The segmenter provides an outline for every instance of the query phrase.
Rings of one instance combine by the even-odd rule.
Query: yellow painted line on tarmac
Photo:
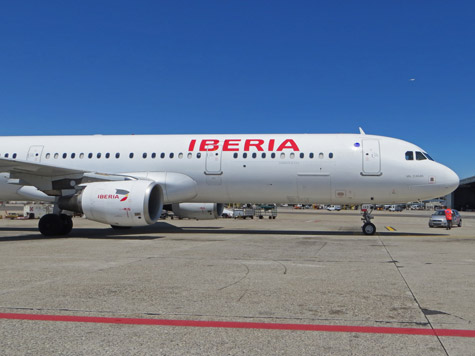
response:
[[[390,226],[385,226],[385,228],[389,231],[396,231],[396,229]]]

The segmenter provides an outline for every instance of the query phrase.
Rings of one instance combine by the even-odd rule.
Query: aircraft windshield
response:
[[[434,161],[434,160],[428,153],[424,152],[423,151],[424,154],[429,160]]]
[[[405,154],[405,159],[408,160],[414,160],[414,159],[419,161],[424,160],[429,160],[434,161],[434,160],[430,155],[425,152],[418,151],[412,152],[414,151],[407,151]]]
[[[427,158],[422,152],[416,151],[416,160],[426,160]]]

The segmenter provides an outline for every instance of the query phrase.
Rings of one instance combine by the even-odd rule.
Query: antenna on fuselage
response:
[[[359,128],[360,134],[362,135],[366,135],[364,131],[360,126]]]

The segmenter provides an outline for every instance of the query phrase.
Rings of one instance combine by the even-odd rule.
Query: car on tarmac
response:
[[[438,210],[430,217],[428,226],[432,228],[435,227],[446,227],[447,225],[447,221],[445,215],[445,210],[441,209],[443,210]],[[452,209],[453,214],[452,221],[452,226],[456,226],[461,227],[462,225],[462,218],[458,211],[454,209]]]
[[[341,210],[341,206],[339,205],[329,205],[326,209],[329,211],[339,211]]]

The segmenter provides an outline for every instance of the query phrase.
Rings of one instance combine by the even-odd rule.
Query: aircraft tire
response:
[[[60,219],[62,223],[62,224],[59,235],[67,235],[71,232],[73,227],[73,223],[72,218],[68,215],[64,214],[60,214]]]
[[[55,236],[60,235],[60,233],[64,224],[59,215],[55,214],[46,214],[39,220],[38,227],[41,234],[45,236]]]
[[[366,223],[362,226],[362,230],[365,235],[374,235],[376,231],[376,228],[374,224],[370,223]]]

